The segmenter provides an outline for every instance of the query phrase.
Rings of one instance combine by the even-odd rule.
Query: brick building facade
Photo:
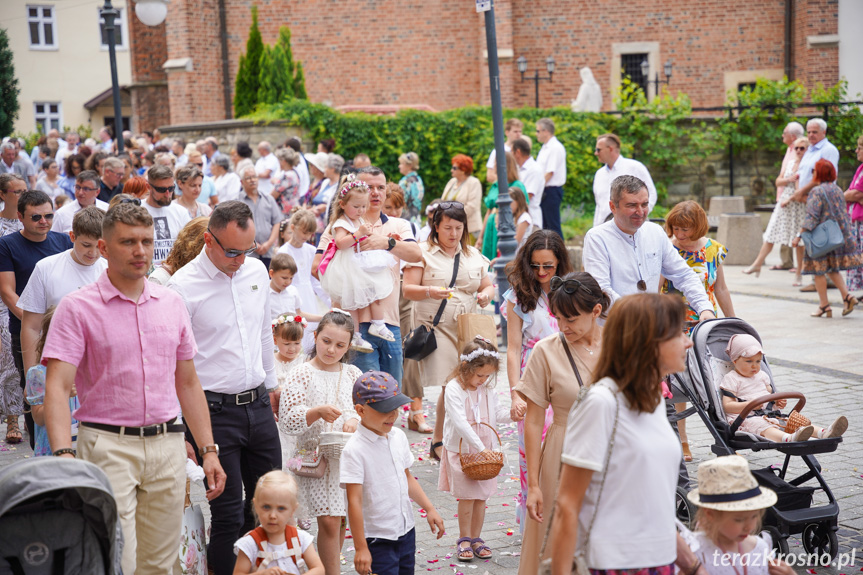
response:
[[[439,110],[489,102],[483,18],[469,0],[311,0],[303,2],[284,0],[186,0],[170,3],[166,24],[150,30],[136,22],[131,27],[133,101],[140,130],[162,125],[221,120],[230,117],[229,100],[251,21],[250,5],[257,4],[264,43],[275,43],[280,25],[291,27],[294,58],[304,63],[309,99],[337,106],[376,105],[414,106],[425,105]],[[546,57],[553,56],[557,62],[553,82],[540,83],[541,106],[567,105],[576,96],[580,84],[579,67],[590,66],[603,91],[604,110],[611,109],[623,69],[640,78],[640,61],[649,60],[651,79],[669,58],[674,62],[670,90],[688,93],[695,106],[723,106],[727,93],[762,76],[776,80],[787,74],[811,87],[817,80],[829,86],[839,81],[838,30],[839,0],[728,0],[724,2],[693,2],[686,0],[597,0],[591,3],[572,0],[495,0],[503,105],[508,108],[534,105],[534,83],[520,81],[515,59],[526,56],[529,76],[538,66],[544,75]]]

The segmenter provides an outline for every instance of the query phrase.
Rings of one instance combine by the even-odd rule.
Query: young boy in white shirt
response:
[[[399,408],[412,400],[399,392],[398,382],[389,374],[379,371],[369,371],[359,377],[353,386],[353,401],[361,423],[342,451],[340,462],[340,484],[347,492],[348,518],[355,547],[354,569],[360,574],[395,575],[414,572],[416,547],[415,528],[411,499],[426,510],[431,531],[440,539],[444,533],[443,520],[410,471],[413,460],[408,441],[403,431],[392,426],[398,419]]]
[[[269,267],[270,287],[268,302],[270,308],[271,320],[275,320],[279,316],[283,314],[300,315],[309,322],[319,322],[323,316],[307,313],[300,309],[301,303],[301,297],[298,290],[291,285],[298,268],[293,257],[285,253],[279,253],[271,259]]]

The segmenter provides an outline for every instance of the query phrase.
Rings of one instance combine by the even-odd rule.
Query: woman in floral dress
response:
[[[851,222],[851,232],[856,239],[859,247],[863,247],[863,163],[857,169],[849,187],[844,193]],[[847,270],[846,284],[849,291],[863,290],[863,267]],[[856,154],[857,160],[863,162],[863,135],[857,141]]]
[[[507,274],[511,288],[503,295],[507,305],[501,309],[507,321],[507,372],[512,398],[512,420],[518,422],[520,487],[516,518],[523,532],[527,497],[527,467],[525,458],[524,421],[527,405],[524,399],[514,390],[520,379],[535,344],[540,340],[558,332],[558,323],[550,310],[548,296],[552,276],[562,277],[572,271],[565,245],[559,235],[547,230],[541,230],[533,233],[519,250],[514,260],[508,265]],[[542,437],[551,423],[553,414],[548,408]]]
[[[5,438],[7,443],[20,443],[22,439],[18,418],[24,412],[23,397],[19,374],[14,364],[11,345],[11,338],[8,325],[8,307],[0,300],[0,416],[6,419],[7,429]],[[0,214],[0,237],[20,231],[23,227],[17,216],[17,199],[21,192],[27,189],[26,183],[18,176],[3,174],[0,178],[0,198],[4,203],[4,208]]]

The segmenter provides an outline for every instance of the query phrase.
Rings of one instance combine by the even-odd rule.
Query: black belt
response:
[[[257,399],[268,393],[266,386],[263,382],[257,388],[236,394],[228,394],[209,391],[205,391],[206,399],[209,401],[225,403],[240,406],[252,403]]]
[[[176,417],[168,422],[142,427],[130,427],[88,422],[81,422],[80,425],[86,427],[123,435],[128,435],[142,437],[149,437],[169,433],[184,433],[186,429],[185,425],[181,423],[175,425]]]

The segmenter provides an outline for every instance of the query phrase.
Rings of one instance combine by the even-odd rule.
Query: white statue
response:
[[[582,84],[579,89],[576,99],[571,102],[571,110],[574,112],[600,112],[602,105],[602,92],[601,88],[595,79],[591,70],[588,66],[580,69]]]

